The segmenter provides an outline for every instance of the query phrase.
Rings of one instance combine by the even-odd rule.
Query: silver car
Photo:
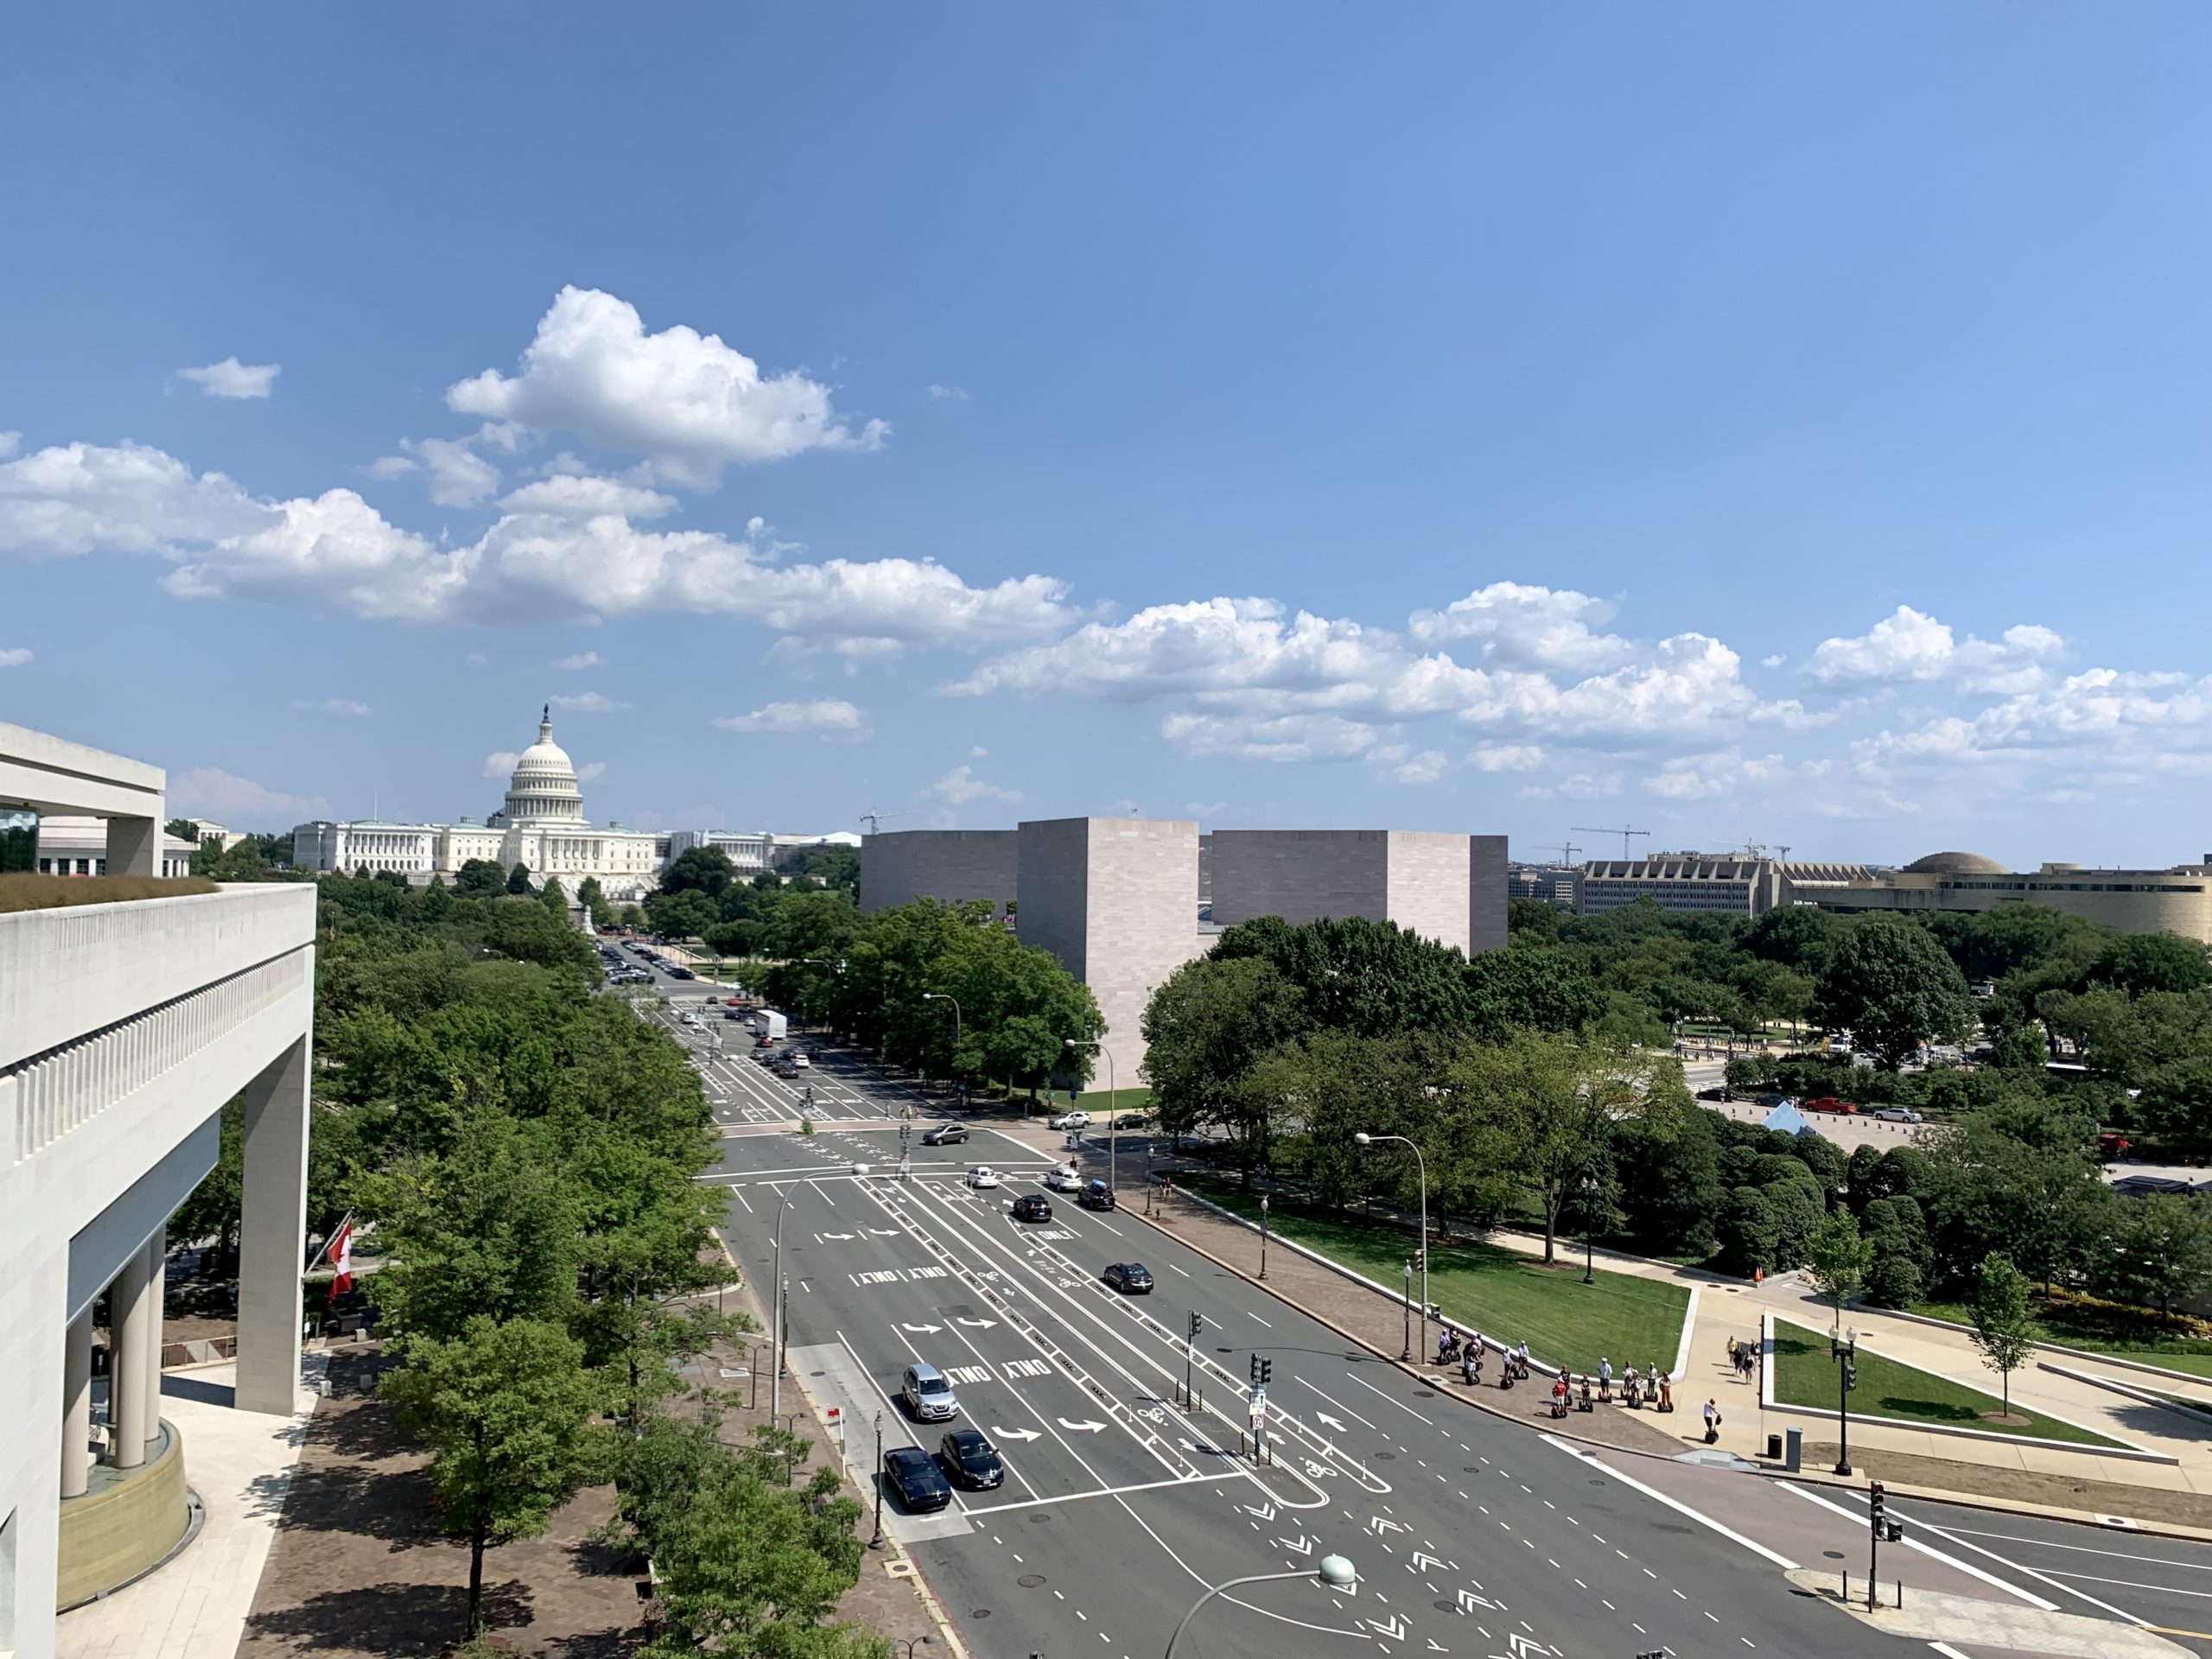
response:
[[[900,1394],[912,1416],[918,1421],[949,1421],[960,1415],[960,1405],[950,1382],[936,1367],[919,1361],[906,1369],[902,1379]]]

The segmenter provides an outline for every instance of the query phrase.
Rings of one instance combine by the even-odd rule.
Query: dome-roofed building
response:
[[[542,710],[537,741],[517,756],[502,808],[480,824],[467,817],[452,824],[321,821],[296,827],[293,861],[297,868],[322,871],[393,871],[425,883],[435,874],[450,879],[472,860],[495,862],[506,869],[523,864],[537,885],[556,877],[571,896],[585,876],[596,877],[609,899],[631,900],[651,890],[669,853],[667,835],[624,830],[618,822],[595,827],[584,816],[580,782],[571,758],[553,739],[549,704]]]
[[[2003,874],[2011,873],[2005,865],[1980,855],[1960,851],[1943,851],[1927,855],[1904,867],[1903,874],[1956,876]]]

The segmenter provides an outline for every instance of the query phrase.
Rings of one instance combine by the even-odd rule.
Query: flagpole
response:
[[[325,1260],[333,1243],[344,1234],[353,1220],[355,1212],[349,1210],[337,1229],[332,1230],[302,1273],[302,1276],[314,1272]]]

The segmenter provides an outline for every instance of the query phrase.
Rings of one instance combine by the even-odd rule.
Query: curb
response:
[[[2038,1360],[2037,1368],[2092,1386],[2106,1389],[2142,1403],[2151,1404],[2203,1421],[2212,1421],[2212,1407],[2160,1395],[2109,1377],[2105,1377]]]
[[[2080,1349],[2060,1344],[2039,1342],[2035,1344],[2037,1351],[2105,1365],[2147,1372],[2163,1379],[2191,1384],[2212,1391],[2212,1378],[2198,1373],[2175,1370],[2127,1355]],[[1903,1319],[1960,1333],[1971,1333],[1973,1327],[1953,1321],[1899,1309],[1872,1309],[1878,1315]]]

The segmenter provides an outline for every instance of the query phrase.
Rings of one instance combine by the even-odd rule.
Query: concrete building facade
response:
[[[1592,861],[1582,867],[1577,887],[1577,914],[1597,916],[1649,897],[1664,911],[1757,917],[1781,904],[1796,902],[1795,890],[1868,880],[1877,874],[1872,866],[1839,863],[1792,862],[1760,855],[1712,855],[1685,851],[1622,861]]]
[[[1296,925],[1328,917],[1389,920],[1413,932],[1466,952],[1503,945],[1505,904],[1504,838],[1433,832],[1375,830],[1215,830],[1209,837],[1211,920],[1224,927],[1271,915]]]
[[[1796,899],[1845,912],[1985,912],[2009,904],[2038,904],[2130,934],[2170,932],[2212,944],[2212,853],[2195,865],[2176,865],[2162,870],[2097,869],[2069,863],[2045,863],[2035,873],[2012,872],[1995,860],[1968,853],[1946,852],[1928,855],[1899,870],[1868,873],[1859,880],[1799,887]]]
[[[1001,912],[1016,903],[1020,859],[1019,830],[911,830],[877,834],[865,838],[861,869],[860,909],[864,912],[895,908],[926,896],[952,904],[986,899]]]
[[[311,886],[269,884],[180,896],[29,909],[0,915],[0,1339],[8,1356],[0,1381],[0,1655],[52,1659],[57,1610],[156,1566],[185,1534],[187,1449],[160,1414],[162,1277],[167,1220],[217,1160],[222,1105],[244,1093],[245,1141],[236,1407],[289,1417],[298,1380],[316,895]],[[161,769],[0,723],[0,810],[103,818],[111,874],[157,874],[166,784]],[[106,1402],[96,1411],[94,1319],[108,1308]]]

